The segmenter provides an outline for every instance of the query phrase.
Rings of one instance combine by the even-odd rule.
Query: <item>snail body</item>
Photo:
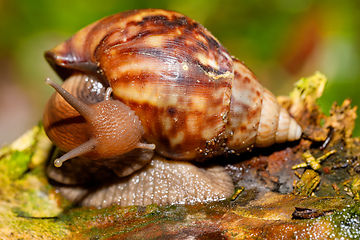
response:
[[[154,153],[169,159],[184,161],[201,161],[207,158],[230,153],[240,153],[255,147],[266,147],[276,143],[297,140],[301,135],[301,128],[277,102],[273,94],[262,86],[251,71],[237,59],[233,58],[211,33],[198,23],[182,14],[170,11],[151,9],[124,12],[100,20],[82,29],[67,41],[45,53],[45,57],[54,69],[65,81],[63,85],[72,94],[87,104],[104,101],[105,89],[111,87],[114,101],[124,104],[134,111],[134,119],[138,118],[141,125],[135,146],[145,146],[145,149],[130,148],[128,152],[114,151],[111,156],[96,156],[96,160],[101,160],[120,177],[132,174],[154,159],[151,148],[155,147]],[[50,99],[44,114],[44,122],[45,130],[50,138],[62,151],[67,152],[89,140],[87,131],[93,125],[89,119],[83,119],[76,111],[66,110],[59,114],[51,112],[66,105],[59,95],[55,95]],[[139,158],[137,167],[124,167],[123,159]],[[70,132],[69,140],[74,139],[74,144],[63,144],[66,132]],[[95,80],[91,87],[83,82],[89,76]],[[125,134],[134,128],[125,124],[122,127]],[[78,155],[92,159],[93,154]],[[73,115],[69,118],[65,113],[72,111]],[[125,174],[120,168],[126,169]]]
[[[91,125],[87,131],[89,139],[68,152],[61,157],[55,160],[55,167],[61,167],[64,161],[78,156],[82,156],[91,159],[109,159],[131,151],[136,148],[155,149],[155,145],[142,143],[140,141],[143,131],[140,121],[133,111],[127,106],[121,102],[116,100],[110,100],[111,88],[109,88],[106,92],[105,100],[89,105],[78,99],[50,79],[46,79],[46,83],[53,87],[70,105],[86,119]],[[124,127],[128,128],[130,130],[123,130]],[[65,140],[66,144],[70,142]]]

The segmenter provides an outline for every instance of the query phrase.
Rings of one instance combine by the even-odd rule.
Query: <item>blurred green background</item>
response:
[[[346,98],[351,98],[354,106],[360,104],[359,86],[360,38],[360,1],[356,0],[333,1],[329,0],[266,0],[239,1],[233,0],[145,0],[141,1],[91,0],[11,0],[0,0],[0,71],[0,145],[14,139],[41,119],[43,107],[53,90],[42,82],[48,76],[60,81],[44,60],[43,52],[65,40],[81,28],[105,16],[127,10],[139,8],[161,8],[179,11],[198,21],[212,32],[232,54],[244,62],[259,78],[262,83],[277,95],[289,93],[295,81],[301,77],[308,76],[318,70],[327,75],[329,82],[324,95],[320,100],[321,108],[327,113],[333,101],[341,103]],[[360,127],[357,127],[354,136],[360,136]]]

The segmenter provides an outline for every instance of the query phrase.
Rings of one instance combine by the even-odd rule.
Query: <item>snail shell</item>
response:
[[[276,143],[296,140],[301,137],[301,128],[277,102],[273,94],[261,85],[252,72],[238,60],[230,56],[227,51],[211,33],[198,23],[183,15],[175,12],[155,9],[148,9],[123,12],[100,20],[82,29],[67,41],[45,53],[45,57],[62,79],[73,79],[74,73],[86,74],[96,78],[97,84],[102,84],[104,89],[111,86],[113,93],[113,98],[123,103],[132,109],[140,120],[143,131],[141,142],[155,144],[155,152],[169,159],[182,160],[197,160],[229,153],[240,153],[255,147],[266,147]],[[58,139],[56,132],[61,128],[67,128],[66,121],[61,124],[58,118],[55,125],[53,119],[46,122],[45,129],[51,140],[59,147],[64,139]],[[72,92],[76,97],[85,96],[82,100],[86,100],[89,90],[86,85],[76,84]],[[77,134],[88,130],[89,124],[72,132],[74,140]],[[104,157],[105,161],[118,171],[119,167],[109,164],[122,161]],[[136,171],[150,161],[151,157],[143,157],[144,161],[133,170]],[[55,102],[53,98],[49,103],[47,109],[54,109]],[[77,139],[76,146],[86,141],[88,137]],[[96,102],[102,100],[98,94],[92,101]],[[126,174],[119,172],[118,177],[131,174],[130,169]],[[70,151],[72,146],[62,147],[63,151]]]

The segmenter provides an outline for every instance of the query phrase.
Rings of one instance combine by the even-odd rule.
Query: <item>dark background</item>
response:
[[[81,28],[105,16],[127,10],[139,8],[164,8],[178,11],[198,21],[212,32],[232,54],[241,60],[259,77],[260,81],[276,95],[288,94],[297,79],[311,75],[318,70],[325,74],[329,80],[324,96],[318,101],[326,114],[334,101],[342,102],[345,98],[350,97],[355,105],[360,104],[360,69],[360,1],[356,0],[337,1],[333,0],[266,0],[239,1],[231,0],[173,0],[169,1],[155,0],[134,1],[96,0],[11,0],[0,0],[0,145],[13,140],[40,120],[45,103],[53,90],[44,84],[44,79],[50,76],[59,82],[58,78],[43,59],[43,52],[55,46],[69,37]],[[360,127],[357,127],[354,135],[360,136]]]

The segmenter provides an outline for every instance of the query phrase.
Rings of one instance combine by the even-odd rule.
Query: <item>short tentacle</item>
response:
[[[93,147],[94,149],[96,145],[96,141],[95,139],[91,139],[86,142],[80,145],[63,155],[61,157],[54,160],[54,165],[57,167],[61,167],[64,161],[80,156],[92,151]]]

